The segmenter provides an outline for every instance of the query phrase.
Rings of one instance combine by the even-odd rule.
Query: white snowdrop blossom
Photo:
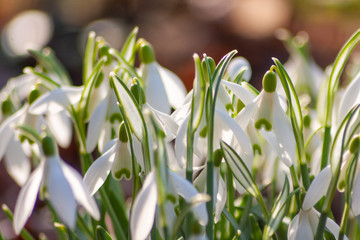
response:
[[[314,206],[326,193],[329,187],[332,173],[331,172],[331,167],[328,165],[317,175],[311,184],[306,194],[300,211],[292,220],[289,226],[288,231],[288,239],[292,240],[313,239],[316,233],[319,221],[320,213],[316,210],[315,210]],[[326,223],[326,227],[334,236],[337,240],[339,234],[340,228],[331,218],[327,218]],[[343,239],[348,239],[345,235]]]
[[[76,224],[76,202],[83,206],[85,209],[94,219],[99,220],[100,216],[100,213],[95,201],[91,196],[89,191],[85,185],[83,184],[81,175],[74,169],[63,161],[58,154],[53,140],[49,137],[45,137],[42,142],[45,156],[44,158],[33,172],[26,183],[22,188],[17,199],[14,214],[13,226],[16,234],[19,234],[21,230],[32,213],[37,197],[39,191],[43,191],[39,188],[42,188],[45,192],[45,196],[50,202],[56,213],[59,217],[69,228],[74,229]]]
[[[132,209],[130,217],[130,224],[131,238],[139,240],[146,239],[150,232],[154,222],[155,216],[158,200],[158,188],[156,180],[156,173],[153,169],[146,177],[142,187],[138,193],[135,199]],[[172,186],[174,186],[176,193],[187,201],[190,202],[198,193],[196,189],[191,183],[174,173],[170,170],[168,170],[169,181]],[[194,215],[198,218],[200,224],[204,226],[208,223],[208,217],[205,205],[205,203],[201,203],[193,208]]]
[[[144,81],[145,87],[145,92],[146,100],[151,106],[157,110],[170,115],[171,107],[175,109],[181,106],[185,98],[187,92],[185,87],[181,80],[174,73],[163,67],[158,64],[155,60],[154,53],[152,47],[147,43],[142,43],[140,50],[140,57],[143,64],[140,67],[140,75]]]

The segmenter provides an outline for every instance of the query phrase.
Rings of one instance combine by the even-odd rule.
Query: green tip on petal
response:
[[[131,175],[131,173],[128,169],[124,168],[123,169],[119,169],[121,170],[115,172],[114,175],[115,178],[119,180],[123,177],[127,178],[125,179],[130,179]]]
[[[350,153],[354,154],[358,152],[359,151],[360,143],[360,136],[358,136],[356,137],[351,140],[349,149]]]
[[[311,119],[310,115],[305,115],[303,119],[304,125],[305,127],[309,128],[311,123]]]
[[[114,124],[116,120],[117,121],[120,123],[123,121],[122,115],[119,113],[114,113],[110,116],[109,120],[111,124]]]
[[[55,155],[56,151],[55,144],[54,140],[51,137],[47,136],[42,139],[42,146],[44,154],[49,157],[50,156],[51,156]]]
[[[119,135],[119,140],[124,143],[128,142],[128,138],[125,125],[123,121],[120,126]]]
[[[236,114],[240,112],[245,106],[245,104],[239,99],[237,100],[236,109]]]
[[[234,112],[234,105],[233,107],[232,103],[228,103],[226,106],[226,110],[229,111]]]
[[[4,115],[11,115],[14,111],[14,107],[12,102],[10,101],[12,100],[7,99],[3,101],[1,107],[3,116]]]
[[[272,128],[272,124],[266,119],[262,118],[258,120],[255,124],[255,128],[259,130],[260,130],[263,125],[266,131],[270,131]]]
[[[101,71],[98,75],[96,80],[95,83],[95,88],[98,88],[100,86],[104,79],[104,73]]]
[[[200,132],[199,134],[201,136],[199,137],[206,138],[207,134],[207,126],[205,126]]]
[[[266,92],[271,93],[275,91],[276,89],[276,82],[277,84],[276,74],[274,72],[268,71],[267,71],[264,76],[263,79],[263,88]]]
[[[130,90],[133,95],[135,98],[138,104],[140,105],[140,103],[142,104],[146,102],[146,99],[145,94],[143,90],[140,85],[135,82],[132,86],[131,84]]]
[[[40,91],[37,89],[33,89],[30,93],[28,97],[28,103],[31,104],[41,95]]]
[[[257,144],[254,144],[253,146],[253,150],[254,156],[257,152],[259,154],[257,155],[262,155],[261,147]]]
[[[224,156],[223,153],[222,149],[217,149],[214,153],[214,165],[215,167],[219,167],[221,163],[223,156]]]
[[[99,56],[100,58],[104,56],[108,57],[106,59],[105,65],[107,65],[111,64],[111,62],[112,58],[110,52],[109,54],[110,47],[105,45],[103,46],[99,49]]]
[[[140,45],[139,54],[141,62],[143,62],[145,64],[149,64],[155,61],[155,55],[152,46],[147,42],[142,42]]]
[[[212,60],[214,59],[210,57],[206,58],[210,61],[207,62],[209,62],[210,72],[211,70],[210,75],[212,76],[216,68],[216,64],[214,60]],[[208,83],[209,81],[208,77],[209,77],[207,65],[205,59],[203,59],[202,62],[202,66],[205,78]]]

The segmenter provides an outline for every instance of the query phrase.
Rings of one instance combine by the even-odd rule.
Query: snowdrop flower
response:
[[[19,193],[15,208],[13,226],[16,234],[19,234],[32,212],[35,204],[38,193],[42,187],[45,191],[45,196],[50,202],[55,211],[59,217],[67,226],[73,230],[76,224],[76,202],[83,206],[86,210],[94,219],[99,220],[100,216],[100,213],[95,201],[91,196],[86,186],[82,183],[82,179],[79,173],[63,161],[59,156],[54,142],[51,137],[45,137],[42,141],[43,150],[45,157],[33,172],[28,180]]]
[[[236,117],[235,119],[245,130],[249,124],[259,130],[261,134],[277,153],[280,160],[284,162],[286,166],[290,167],[293,163],[295,157],[296,147],[295,139],[290,121],[283,109],[280,103],[279,96],[276,91],[276,77],[275,73],[269,71],[264,75],[263,82],[263,89],[257,97],[249,104],[244,107]]]
[[[95,194],[97,191],[103,184],[111,171],[114,178],[117,179],[122,179],[124,176],[126,179],[130,179],[132,174],[132,159],[128,144],[128,139],[124,123],[121,123],[119,137],[110,141],[105,148],[105,152],[97,159],[94,162],[89,168],[84,177],[83,181],[85,185],[89,188],[91,195]]]
[[[155,214],[157,206],[158,198],[158,188],[156,180],[156,173],[153,169],[146,177],[142,187],[136,197],[132,208],[130,220],[130,224],[131,238],[139,240],[146,239],[150,232],[154,222]],[[191,183],[174,173],[170,170],[168,170],[169,182],[174,186],[175,192],[189,202],[199,193]],[[201,203],[195,207],[194,207],[193,211],[195,215],[199,220],[199,223],[204,226],[208,223],[208,217],[206,209],[205,203]],[[172,226],[169,223],[168,226]]]
[[[153,49],[149,43],[143,42],[140,46],[140,57],[142,64],[140,67],[140,75],[144,81],[145,87],[145,94],[147,102],[154,108],[157,110],[167,114],[170,114],[172,106],[175,110],[182,105],[186,95],[186,89],[184,85],[180,79],[172,72],[161,66],[156,62]]]
[[[227,69],[227,73],[229,74],[231,80],[234,81],[240,72],[244,70],[245,68],[244,76],[243,74],[243,79],[247,82],[250,80],[252,73],[251,67],[248,61],[243,57],[236,57],[231,60]]]
[[[0,161],[4,157],[5,165],[6,169],[10,176],[14,179],[17,184],[21,186],[25,183],[28,178],[30,174],[31,169],[31,165],[29,160],[24,151],[21,143],[17,135],[15,130],[15,126],[22,122],[29,106],[26,105],[4,121],[0,126],[0,136],[1,140],[0,149]]]
[[[57,142],[61,147],[66,148],[70,145],[72,138],[72,125],[71,120],[68,116],[68,112],[70,105],[74,105],[80,101],[81,95],[84,87],[74,87],[62,86],[42,95],[32,103],[29,109],[29,113],[36,115],[41,115],[46,114],[46,121],[54,136]]]
[[[330,184],[331,176],[331,167],[328,165],[317,175],[311,184],[306,194],[300,211],[293,219],[289,226],[288,231],[288,239],[292,240],[313,239],[316,233],[319,221],[320,213],[313,207],[326,193]],[[326,227],[334,236],[337,240],[339,234],[340,228],[331,218],[327,218],[326,223]],[[347,239],[345,235],[344,239]]]

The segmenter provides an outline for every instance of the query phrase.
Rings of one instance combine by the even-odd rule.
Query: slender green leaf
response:
[[[125,42],[121,51],[121,55],[125,58],[124,59],[130,63],[132,63],[134,59],[136,47],[136,39],[138,32],[139,29],[136,25],[127,38]]]
[[[93,62],[95,51],[94,53],[95,45],[95,39],[96,35],[95,32],[91,31],[92,32],[89,32],[87,41],[85,49],[83,64],[83,83],[85,84],[87,80],[88,80],[93,69],[93,66],[94,62]]]
[[[60,81],[66,85],[71,85],[71,80],[65,68],[56,57],[53,51],[53,50],[48,47],[40,51],[33,50],[29,50],[30,54],[31,53],[44,69],[46,72],[50,73],[54,73],[58,77]]]
[[[5,213],[10,220],[13,221],[13,214],[9,207],[5,204],[2,204],[2,208]],[[28,240],[34,240],[35,238],[24,228],[20,233],[23,239]]]
[[[273,208],[272,209],[270,218],[268,223],[265,227],[263,237],[264,240],[270,239],[272,235],[273,235],[280,225],[288,209],[290,202],[288,201],[289,199],[289,183],[287,178],[286,176],[284,185],[282,191],[278,197]]]
[[[101,226],[99,224],[96,228],[96,240],[112,240],[112,239],[111,235]]]
[[[206,86],[204,75],[202,68],[201,62],[199,56],[195,53],[193,57],[194,58],[195,64],[195,76],[193,88],[193,94],[192,107],[191,114],[193,114],[192,121],[192,128],[194,132],[195,132],[200,123],[204,107],[205,98]]]
[[[221,147],[223,151],[224,155],[224,157],[230,168],[233,173],[233,175],[244,188],[248,193],[257,198],[260,194],[257,186],[249,170],[246,165],[241,158],[232,147],[223,141],[221,141]]]
[[[222,212],[222,213],[225,217],[230,223],[232,227],[233,227],[235,231],[237,236],[239,237],[240,236],[242,231],[241,232],[241,228],[240,226],[231,214],[225,207]]]
[[[145,122],[142,115],[139,107],[137,104],[136,100],[126,85],[113,71],[110,75],[114,87],[115,93],[119,102],[122,106],[125,114],[128,120],[132,130],[137,138],[141,141],[143,140],[145,133]]]

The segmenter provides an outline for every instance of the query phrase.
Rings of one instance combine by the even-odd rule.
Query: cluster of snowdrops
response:
[[[284,65],[274,57],[273,65],[264,75],[260,92],[249,83],[252,74],[249,62],[234,51],[227,54],[217,63],[207,55],[193,54],[195,73],[192,91],[187,92],[181,80],[172,72],[158,64],[151,44],[138,37],[136,27],[129,35],[121,50],[111,48],[104,39],[91,32],[88,37],[83,60],[82,86],[74,86],[67,72],[49,48],[30,52],[37,61],[36,67],[26,67],[21,76],[10,79],[1,92],[0,158],[4,161],[7,172],[21,188],[13,211],[3,204],[3,209],[12,221],[15,233],[26,239],[36,239],[24,227],[38,201],[43,201],[52,213],[52,221],[61,239],[318,239],[336,239],[359,238],[360,232],[357,217],[360,213],[360,179],[358,163],[360,144],[360,68],[354,65],[344,78],[347,82],[340,85],[340,78],[352,51],[360,40],[360,31],[356,32],[343,47],[332,65],[325,70],[317,66],[310,54],[306,37],[299,35],[294,37],[283,31],[281,36],[291,56]],[[62,160],[59,149],[67,149],[75,141],[82,170],[77,170]],[[121,183],[124,178],[132,187],[132,195],[125,196]],[[330,208],[335,198],[342,215],[336,217]],[[341,199],[334,197],[336,192],[341,192]]]

